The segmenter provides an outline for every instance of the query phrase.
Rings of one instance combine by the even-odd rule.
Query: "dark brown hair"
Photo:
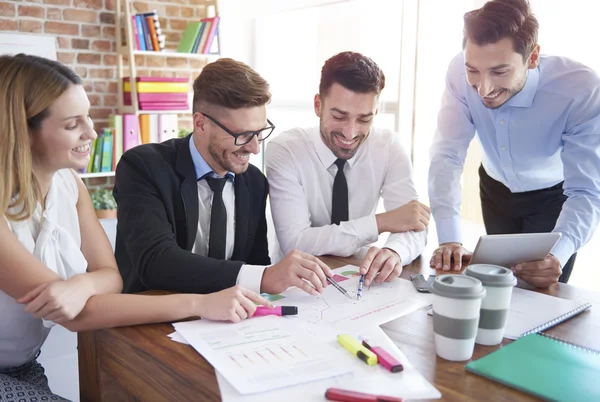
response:
[[[358,53],[347,51],[335,55],[327,60],[323,66],[321,72],[321,79],[319,89],[320,96],[326,96],[332,85],[336,83],[354,92],[361,93],[368,93],[372,92],[378,95],[380,94],[385,85],[385,77],[383,72],[377,64],[370,58]]]
[[[271,95],[268,82],[249,66],[241,62],[228,58],[223,58],[211,63],[207,64],[194,82],[193,87],[194,92],[193,109],[194,113],[202,111],[209,105],[231,109],[237,109],[247,107],[263,106],[270,101]]]
[[[464,15],[463,50],[468,39],[479,46],[495,43],[504,38],[512,38],[514,51],[522,55],[525,62],[537,43],[539,25],[527,0],[494,0],[486,3],[482,8],[471,11]]]
[[[82,85],[82,80],[76,73],[61,63],[33,55],[18,54],[14,56],[7,55],[0,56],[0,171],[2,175],[0,181],[0,215],[4,215],[13,221],[25,220],[29,218],[39,203],[43,201],[39,184],[33,172],[30,134],[39,129],[43,121],[49,114],[49,108],[59,97],[73,85]]]

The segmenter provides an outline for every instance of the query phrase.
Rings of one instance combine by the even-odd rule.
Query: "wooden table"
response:
[[[166,335],[174,331],[170,324],[156,324],[83,332],[78,334],[80,391],[81,401],[220,401],[220,393],[213,368],[190,346],[171,341]],[[537,400],[528,395],[467,372],[464,368],[465,362],[457,363],[446,361],[436,356],[433,341],[432,319],[425,311],[421,310],[395,321],[392,330],[384,329],[421,374],[442,393],[442,401],[474,401],[491,400],[496,401]],[[549,334],[595,349],[600,349],[600,308],[594,308],[549,330]],[[556,284],[544,293],[564,298],[581,298],[600,306],[600,293],[585,290],[562,284]],[[432,271],[428,266],[428,262],[420,258],[404,269],[401,277],[408,278],[411,273],[422,273]],[[358,256],[353,258],[322,257],[330,267],[335,268],[348,264],[360,264]],[[477,359],[499,348],[476,345],[473,358]],[[519,283],[520,287],[528,288],[527,284]]]

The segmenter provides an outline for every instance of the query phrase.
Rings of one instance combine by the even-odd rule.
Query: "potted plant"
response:
[[[99,189],[91,194],[91,199],[98,219],[116,218],[117,206],[115,199],[112,195],[111,191],[104,189]]]

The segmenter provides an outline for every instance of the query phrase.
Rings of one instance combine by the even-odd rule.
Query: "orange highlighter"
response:
[[[381,347],[376,347],[370,346],[367,342],[363,340],[362,345],[376,355],[379,363],[392,373],[403,371],[403,365],[398,361]]]

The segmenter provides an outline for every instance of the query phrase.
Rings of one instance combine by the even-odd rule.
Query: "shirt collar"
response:
[[[208,176],[219,178],[221,177],[216,174],[204,159],[196,147],[193,141],[193,135],[191,135],[189,140],[189,144],[190,152],[194,165],[196,174],[196,178],[198,181]],[[235,177],[234,173],[230,172],[226,172],[226,176],[231,178],[232,182],[234,181]]]
[[[333,153],[321,139],[320,129],[318,126],[314,131],[312,138],[315,148],[318,157],[325,168],[327,169],[333,165],[337,158]],[[356,160],[361,147],[365,146],[364,141],[359,147],[359,149],[355,155],[350,159],[347,160],[347,164],[352,167]]]
[[[533,103],[534,98],[538,88],[539,80],[539,67],[528,70],[528,74],[526,82],[524,86],[521,91],[510,99],[505,105],[515,107],[531,107]]]

